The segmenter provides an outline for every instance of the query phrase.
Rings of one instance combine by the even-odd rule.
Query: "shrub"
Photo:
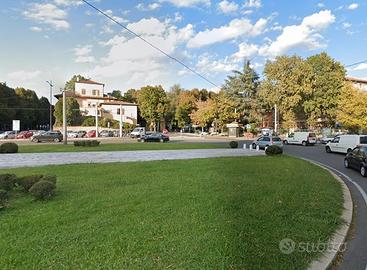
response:
[[[276,145],[270,145],[272,146],[268,146],[265,151],[266,155],[272,156],[276,155],[280,155],[284,152],[283,151],[282,147],[280,147]]]
[[[9,143],[4,143],[0,145],[0,153],[17,153],[18,151],[18,145],[15,143],[7,142]]]
[[[55,185],[56,185],[57,179],[56,175],[45,175],[39,180],[42,181],[47,181],[53,183]]]
[[[28,175],[30,176],[26,176],[19,178],[17,182],[19,186],[21,186],[24,190],[24,191],[28,192],[34,184],[35,184],[40,181],[43,177],[43,175]]]
[[[229,144],[231,148],[238,148],[238,142],[236,141],[231,141]]]
[[[54,191],[56,187],[54,183],[48,181],[42,180],[33,185],[30,189],[29,192],[34,196],[36,200],[43,200],[51,198],[54,194]]]
[[[2,189],[0,189],[0,210],[6,207],[8,202],[8,195],[7,191],[6,191]]]
[[[99,146],[100,142],[101,141],[93,140],[86,140],[84,141],[74,141],[74,146],[79,147],[94,147]]]
[[[13,188],[15,184],[16,180],[16,175],[12,174],[4,174],[0,175],[0,189],[7,191],[11,191]]]

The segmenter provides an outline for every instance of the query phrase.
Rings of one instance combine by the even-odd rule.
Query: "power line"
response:
[[[191,68],[183,62],[172,56],[167,53],[144,38],[140,35],[131,30],[119,22],[109,15],[90,3],[86,0],[82,0],[83,2],[112,21],[126,30],[130,33],[143,41],[153,48],[172,60],[178,63],[183,66],[187,69],[207,82],[216,87],[220,90],[220,87],[199,73]]]
[[[366,63],[367,61],[367,60],[363,60],[363,61],[358,62],[348,65],[344,66],[346,67],[350,67],[364,63]]]

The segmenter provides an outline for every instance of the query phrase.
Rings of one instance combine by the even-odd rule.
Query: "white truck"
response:
[[[145,135],[146,131],[145,132],[145,127],[137,127],[130,133],[130,137],[133,138],[139,138],[143,135]]]
[[[309,145],[313,145],[316,144],[317,141],[316,134],[312,132],[296,132],[289,134],[283,141],[284,144],[297,144],[305,146]]]
[[[367,135],[336,135],[334,139],[327,143],[325,147],[326,152],[330,153],[333,152],[344,153],[348,153],[353,150],[356,146],[367,146]]]

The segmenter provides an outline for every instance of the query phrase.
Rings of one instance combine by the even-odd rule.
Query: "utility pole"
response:
[[[63,144],[66,145],[67,143],[67,127],[66,110],[66,90],[64,89],[62,89],[63,97],[63,138],[64,136],[63,140]]]
[[[274,108],[275,114],[274,123],[275,121],[274,125],[274,129],[275,133],[277,133],[278,127],[278,121],[277,117],[278,119],[277,114],[277,106],[275,103]]]
[[[122,111],[122,105],[120,105],[120,124],[119,137],[122,138],[122,133],[123,127],[122,129],[123,124]]]
[[[49,124],[50,122],[49,126],[50,125],[49,129],[51,132],[53,128],[52,125],[52,89],[54,85],[52,84],[52,80],[48,81],[45,82],[48,83],[50,87],[50,97],[49,104],[50,102],[49,115],[50,121]]]

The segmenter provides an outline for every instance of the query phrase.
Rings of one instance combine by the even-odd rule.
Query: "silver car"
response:
[[[274,136],[262,136],[257,139],[258,140],[253,141],[252,146],[254,148],[256,148],[258,145],[260,149],[264,149],[269,146],[272,145],[276,145],[280,147],[283,147],[283,143],[280,137]]]

